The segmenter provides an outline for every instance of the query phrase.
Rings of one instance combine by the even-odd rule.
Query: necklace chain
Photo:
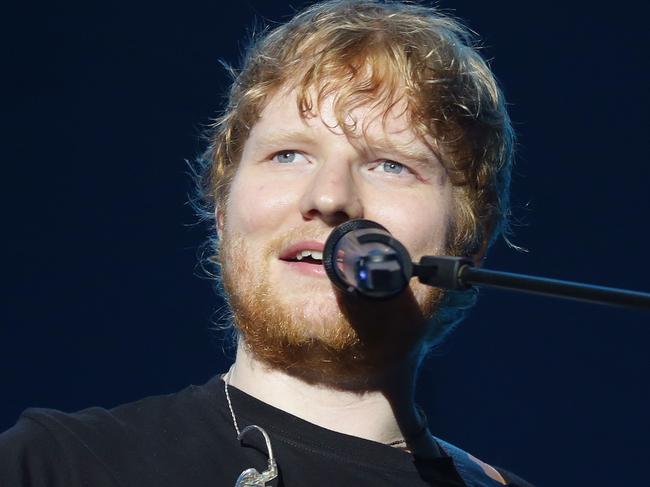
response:
[[[224,386],[225,394],[233,422],[234,427],[237,435],[239,437],[241,433],[239,428],[232,404],[229,392],[229,384],[230,374],[232,367],[227,373],[224,378]]]

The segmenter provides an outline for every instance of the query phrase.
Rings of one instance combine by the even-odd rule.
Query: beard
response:
[[[252,251],[243,235],[223,232],[218,251],[218,257],[225,296],[232,312],[233,324],[239,335],[240,346],[244,346],[256,359],[272,369],[279,370],[311,383],[319,383],[344,389],[372,388],[374,383],[380,383],[383,377],[409,360],[418,361],[422,354],[423,340],[429,331],[429,323],[439,306],[444,293],[440,290],[414,282],[400,295],[387,301],[372,301],[362,297],[343,293],[326,279],[298,276],[304,280],[299,282],[291,269],[282,269],[278,254],[291,242],[311,239],[322,240],[322,235],[311,235],[295,230],[270,241],[259,255]]]

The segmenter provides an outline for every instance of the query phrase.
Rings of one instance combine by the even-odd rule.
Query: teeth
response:
[[[296,253],[295,259],[299,261],[306,257],[310,256],[314,259],[317,260],[322,260],[322,252],[313,250],[303,250]]]

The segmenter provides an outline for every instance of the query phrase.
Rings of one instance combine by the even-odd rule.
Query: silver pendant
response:
[[[264,437],[268,454],[268,469],[260,473],[254,468],[250,468],[243,471],[236,480],[235,487],[266,487],[266,484],[277,477],[278,473],[277,469],[277,465],[274,458],[269,436],[264,429],[256,425],[249,425],[240,432],[237,439],[241,441],[243,437],[246,433],[255,429],[259,431]]]

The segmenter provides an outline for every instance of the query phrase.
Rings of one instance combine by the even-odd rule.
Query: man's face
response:
[[[452,189],[445,170],[428,146],[416,136],[402,107],[397,106],[383,119],[381,111],[367,107],[354,108],[348,115],[348,121],[357,123],[354,135],[349,137],[338,126],[330,98],[325,100],[319,112],[302,118],[296,105],[296,94],[285,90],[278,93],[269,101],[246,141],[225,207],[219,213],[221,240],[220,257],[225,286],[234,312],[236,325],[253,353],[269,364],[287,369],[329,363],[345,356],[353,362],[382,362],[393,353],[404,354],[415,350],[438,300],[438,293],[414,280],[404,296],[384,303],[355,302],[334,289],[320,263],[324,243],[333,228],[347,219],[364,218],[380,223],[405,245],[414,260],[426,255],[444,253],[452,207]]]

